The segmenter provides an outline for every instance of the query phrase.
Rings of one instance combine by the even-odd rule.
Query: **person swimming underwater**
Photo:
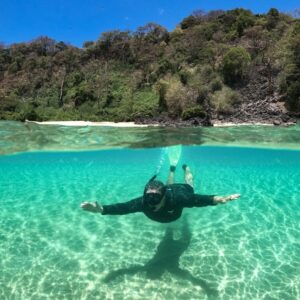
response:
[[[193,176],[190,169],[187,165],[183,165],[185,183],[174,183],[174,175],[176,168],[175,166],[171,166],[169,176],[166,184],[160,181],[156,180],[156,175],[151,178],[145,186],[143,196],[131,200],[127,202],[108,205],[102,205],[97,202],[85,202],[81,203],[81,208],[84,210],[95,213],[100,213],[103,215],[124,215],[139,212],[143,212],[149,219],[162,223],[167,223],[175,221],[180,218],[181,215],[184,208],[199,207],[212,206],[225,203],[239,198],[241,194],[234,194],[226,196],[206,195],[194,194]]]

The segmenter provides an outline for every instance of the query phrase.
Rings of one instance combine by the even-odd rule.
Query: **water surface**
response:
[[[27,123],[0,121],[0,154],[7,154],[30,151],[53,151],[58,150],[62,151],[79,150],[93,150],[117,148],[138,148],[159,147],[179,144],[188,145],[234,146],[273,148],[300,149],[300,126],[283,127],[261,126],[240,126],[224,128],[220,127],[201,127],[179,128],[162,128],[158,127],[142,128],[93,127],[89,126],[83,127],[82,126],[74,127],[58,125],[40,125],[32,123]]]

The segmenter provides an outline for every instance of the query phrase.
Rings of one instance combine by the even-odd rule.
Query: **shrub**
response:
[[[240,10],[239,12],[239,16],[237,17],[236,24],[236,29],[238,33],[238,34],[240,38],[243,34],[245,29],[254,25],[255,23],[255,18],[253,14],[250,11],[246,10]]]
[[[194,106],[196,107],[191,107],[183,110],[182,114],[181,116],[183,120],[186,120],[197,117],[203,118],[207,115],[206,114],[201,106]]]
[[[196,105],[197,99],[198,94],[196,89],[193,89],[183,85],[178,79],[174,78],[173,78],[169,81],[167,91],[165,97],[169,115],[172,117],[180,117],[184,109],[192,106]]]
[[[217,78],[216,78],[212,80],[209,86],[210,91],[213,92],[221,90],[223,85],[221,80]]]
[[[168,82],[164,80],[159,80],[156,85],[155,88],[159,96],[159,104],[158,102],[159,110],[161,111],[165,111],[167,110],[166,95],[167,90],[168,86]]]
[[[206,86],[202,85],[201,85],[197,87],[197,103],[202,104],[207,98],[209,94],[209,90]]]
[[[210,65],[206,65],[202,67],[200,71],[200,74],[202,81],[207,83],[213,80],[217,75],[214,71],[212,67]]]
[[[299,81],[295,81],[288,87],[287,94],[287,102],[288,108],[292,111],[300,113],[300,83]]]
[[[151,90],[151,89],[147,89],[138,92],[133,95],[133,101],[131,109],[131,116],[132,118],[143,117],[147,118],[148,117],[153,117],[157,112],[158,111],[159,99],[158,95]]]
[[[8,68],[8,72],[11,74],[15,74],[16,73],[20,70],[20,65],[16,62],[14,62],[10,64]]]
[[[236,47],[231,49],[225,54],[225,55],[222,62],[222,73],[224,77],[225,83],[227,83],[231,85],[243,80],[248,70],[249,65],[250,61],[250,56],[249,54],[244,48],[240,47]]]
[[[81,106],[83,103],[87,102],[91,102],[95,101],[95,97],[92,92],[93,91],[89,90],[86,84],[82,83],[69,89],[65,98],[66,101],[69,102],[73,102],[76,108],[77,107]]]
[[[269,30],[271,30],[276,27],[276,26],[280,19],[280,15],[279,11],[275,8],[271,8],[268,12],[266,16],[267,17],[267,21],[266,28]]]
[[[279,74],[277,78],[277,83],[279,88],[279,92],[282,93],[288,92],[287,91],[287,87],[288,89],[286,74],[283,72]]]
[[[57,113],[57,109],[56,109],[52,107],[45,107],[41,106],[36,109],[36,112],[39,116],[42,121],[54,120],[56,119],[55,117]]]
[[[187,84],[189,79],[191,75],[191,74],[188,70],[184,69],[183,69],[179,71],[179,76],[181,83],[185,85]]]
[[[11,95],[7,97],[0,98],[0,111],[6,111],[14,112],[16,109],[18,105],[18,101],[15,95]]]
[[[286,76],[287,94],[287,99],[286,101],[288,109],[295,112],[300,112],[300,84],[299,80],[300,70],[300,22],[296,22],[294,27],[289,40],[289,46],[291,50],[290,65],[286,66],[287,78]]]
[[[239,101],[239,94],[236,92],[227,87],[225,87],[220,91],[218,91],[212,96],[211,101],[217,113],[228,114],[232,113],[234,104],[238,103]]]
[[[167,107],[168,112],[171,117],[177,117],[181,115],[182,111],[182,104],[181,106],[182,97],[184,97],[186,93],[185,92],[185,88],[181,82],[177,80],[173,79],[171,79],[168,83],[167,90],[165,95],[165,99]]]
[[[34,108],[31,109],[26,111],[22,111],[24,112],[20,114],[21,116],[22,121],[28,120],[35,121],[42,121],[41,117],[38,115]]]

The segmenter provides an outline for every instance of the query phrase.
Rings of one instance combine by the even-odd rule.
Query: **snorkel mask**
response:
[[[164,184],[160,181],[156,180],[155,181],[156,175],[149,180],[145,187],[144,191],[143,200],[146,205],[150,207],[152,207],[158,205],[163,197],[164,196],[165,188]]]

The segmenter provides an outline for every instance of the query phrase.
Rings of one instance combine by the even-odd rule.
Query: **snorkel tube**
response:
[[[151,177],[147,184],[155,180],[157,176],[158,175],[155,175]]]

